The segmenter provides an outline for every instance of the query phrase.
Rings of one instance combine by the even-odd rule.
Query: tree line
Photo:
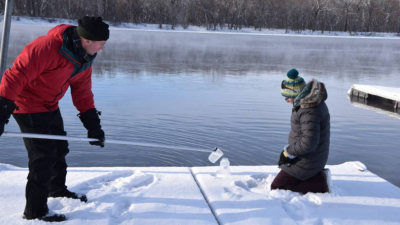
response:
[[[203,26],[210,30],[223,29],[239,30],[245,27],[251,27],[257,30],[266,29],[285,29],[299,32],[306,30],[327,32],[334,31],[342,31],[351,33],[360,32],[368,33],[381,32],[391,32],[400,33],[400,0],[13,0],[13,16],[24,16],[54,18],[77,19],[83,15],[100,16],[105,20],[117,25],[123,22],[139,24],[145,23],[156,24],[161,28],[167,23],[173,30],[177,25],[186,28],[190,25]],[[5,0],[0,2],[3,13],[5,5]]]

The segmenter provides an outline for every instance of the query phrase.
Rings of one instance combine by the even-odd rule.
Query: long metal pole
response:
[[[19,133],[9,132],[5,131],[2,136],[10,137],[31,138],[47,139],[56,140],[80,141],[90,142],[95,141],[99,141],[98,139],[90,138],[68,137],[69,136],[53,135],[38,134],[30,133]],[[149,147],[155,147],[173,149],[192,151],[195,151],[211,153],[212,151],[213,150],[208,150],[188,147],[178,146],[163,145],[157,144],[139,142],[135,142],[118,140],[114,140],[106,139],[105,142],[106,143],[116,144],[131,145]]]
[[[0,63],[0,82],[3,75],[6,69],[9,40],[11,23],[12,10],[13,6],[13,0],[6,0],[5,10],[4,15],[3,29],[2,36],[1,48]]]

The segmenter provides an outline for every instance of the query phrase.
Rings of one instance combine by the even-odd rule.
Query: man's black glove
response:
[[[83,124],[83,125],[88,131],[88,138],[92,138],[99,139],[99,141],[95,141],[89,142],[92,146],[93,145],[104,147],[105,135],[104,131],[101,128],[99,116],[102,113],[95,109],[91,109],[83,113],[78,114],[78,116]]]
[[[104,146],[105,138],[105,134],[103,130],[101,129],[97,129],[99,130],[88,130],[88,138],[93,138],[98,139],[101,141],[96,141],[88,142],[92,145],[94,145],[99,146],[103,148],[105,145]]]
[[[12,101],[2,97],[0,97],[0,136],[2,135],[4,131],[4,127],[9,121],[9,119],[14,110],[15,110],[16,106]]]

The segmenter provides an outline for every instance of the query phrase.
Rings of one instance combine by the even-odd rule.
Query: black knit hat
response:
[[[110,26],[102,21],[102,17],[92,17],[84,16],[84,17],[78,20],[78,24],[77,31],[78,35],[83,38],[94,41],[103,41],[108,40],[109,36],[109,30],[108,27]]]

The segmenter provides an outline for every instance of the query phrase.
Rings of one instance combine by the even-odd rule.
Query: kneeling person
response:
[[[291,119],[291,130],[289,134],[288,142],[281,154],[278,164],[281,170],[271,185],[271,189],[280,189],[303,193],[312,192],[319,193],[330,192],[330,173],[329,169],[324,169],[328,158],[330,141],[330,116],[328,108],[324,101],[327,99],[327,92],[323,83],[314,79],[307,84],[303,80],[296,69],[292,69],[287,74],[287,78],[281,83],[281,94],[284,96],[287,103],[293,104]]]

